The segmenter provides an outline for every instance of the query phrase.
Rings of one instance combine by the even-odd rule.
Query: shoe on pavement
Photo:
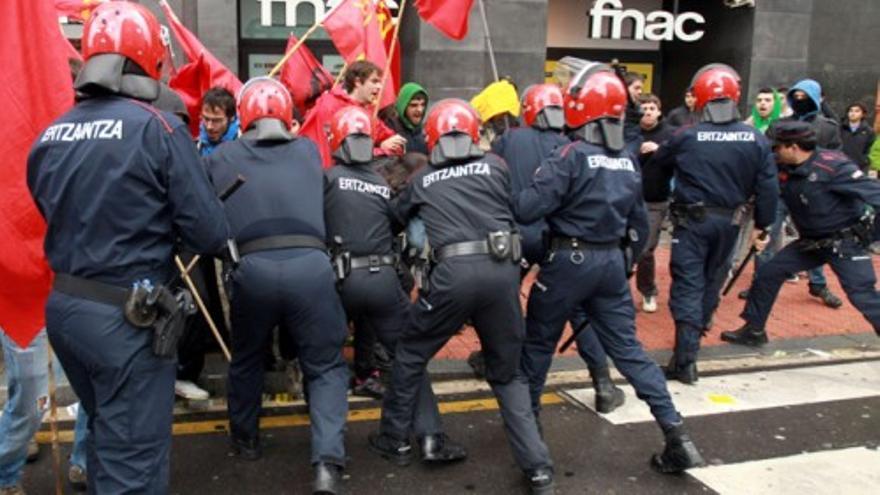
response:
[[[827,286],[815,286],[811,285],[809,288],[809,295],[820,298],[826,306],[835,309],[840,308],[843,304],[842,300],[831,292]]]
[[[36,440],[32,438],[29,442],[27,447],[27,451],[26,462],[29,463],[35,462],[40,456],[40,447]]]
[[[342,468],[334,464],[322,462],[318,462],[314,467],[313,495],[336,495],[341,492],[342,476]]]
[[[398,440],[386,434],[379,432],[375,432],[368,435],[368,441],[370,450],[378,454],[385,459],[390,461],[399,466],[406,466],[411,463],[413,454],[411,444],[407,441]]]
[[[183,380],[175,380],[175,394],[180,397],[190,400],[207,400],[210,396],[207,391],[199,387],[194,382]]]
[[[657,311],[657,305],[656,296],[650,295],[652,296],[644,296],[642,303],[642,308],[644,312],[649,313],[653,313]]]
[[[69,468],[68,473],[68,481],[73,489],[78,492],[86,491],[87,487],[87,471],[80,466],[72,464]]]
[[[668,364],[664,369],[664,372],[667,379],[677,380],[684,384],[692,385],[698,381],[698,372],[696,362],[692,362],[683,364],[678,364],[674,355]]]
[[[741,291],[738,293],[738,298],[742,300],[747,300],[749,296],[749,291],[750,290],[746,289]]]
[[[368,397],[379,400],[383,399],[385,392],[385,388],[378,376],[379,375],[375,373],[364,379],[355,379],[355,383],[351,393],[356,396]]]
[[[595,403],[596,411],[602,414],[606,414],[611,412],[620,406],[625,402],[625,396],[622,390],[614,385],[611,379],[608,368],[598,370],[590,368],[590,372],[595,393]]]
[[[733,331],[726,331],[721,333],[721,340],[733,344],[743,345],[751,347],[758,347],[768,343],[768,338],[764,329],[754,326],[749,323],[745,323],[742,327]]]
[[[419,440],[422,456],[422,461],[429,463],[446,463],[460,461],[467,458],[467,450],[461,445],[453,441],[444,433],[427,435]]]
[[[27,495],[23,488],[20,484],[0,488],[0,495]]]
[[[652,468],[663,474],[678,474],[688,469],[705,465],[705,462],[695,445],[688,435],[684,431],[683,426],[679,425],[671,428],[665,433],[666,439],[666,443],[663,453],[652,455],[651,464]]]
[[[554,487],[553,471],[549,468],[539,468],[527,473],[527,476],[531,495],[551,495],[555,492]]]
[[[248,438],[242,435],[237,435],[236,433],[232,432],[230,436],[230,450],[232,455],[250,461],[255,461],[260,459],[262,455],[262,451],[258,436],[253,438]]]

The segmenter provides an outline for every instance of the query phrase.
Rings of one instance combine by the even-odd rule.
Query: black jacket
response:
[[[869,164],[868,154],[875,140],[875,134],[866,122],[862,121],[856,130],[852,131],[847,121],[841,125],[841,133],[842,151],[854,162],[859,166],[862,171],[867,171]]]
[[[672,171],[668,168],[664,168],[655,163],[653,159],[654,153],[640,154],[638,157],[641,168],[643,197],[646,202],[663,202],[669,199],[671,192]],[[653,142],[662,146],[671,136],[674,129],[663,121],[660,121],[653,129],[647,130],[642,129],[642,142]]]

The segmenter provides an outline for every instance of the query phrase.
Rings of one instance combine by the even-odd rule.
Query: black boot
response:
[[[336,495],[340,493],[342,481],[342,467],[330,463],[318,462],[314,467],[313,495]]]
[[[831,292],[826,286],[810,285],[809,288],[809,295],[820,298],[826,306],[835,309],[840,308],[843,304],[842,300]]]
[[[590,368],[590,372],[595,392],[595,405],[597,412],[604,414],[611,412],[620,406],[625,402],[625,396],[622,390],[614,385],[611,379],[609,368],[604,368],[600,369]]]
[[[689,468],[698,467],[706,464],[693,442],[684,430],[683,425],[679,425],[665,428],[666,445],[664,451],[660,454],[653,454],[651,461],[651,466],[657,471],[664,474],[678,474]]]
[[[664,369],[665,375],[668,380],[677,380],[685,384],[691,385],[698,381],[698,372],[696,362],[682,363],[678,362],[676,356],[673,355],[669,363]]]
[[[463,460],[467,458],[467,452],[465,448],[450,439],[446,434],[441,433],[439,434],[427,435],[419,440],[422,454],[422,461],[430,463],[442,463],[453,462]]]
[[[369,449],[399,466],[406,466],[410,464],[412,460],[412,447],[409,441],[398,440],[386,434],[379,432],[375,432],[368,435]]]
[[[531,495],[551,495],[555,492],[554,487],[554,483],[553,470],[550,468],[539,468],[527,473]]]
[[[230,449],[232,454],[243,459],[250,461],[255,461],[261,458],[262,452],[259,440],[259,435],[252,437],[239,432],[232,428],[230,434]]]
[[[743,345],[751,347],[756,347],[764,345],[768,342],[768,338],[764,329],[753,325],[747,322],[743,326],[736,330],[732,331],[726,331],[721,333],[721,340],[733,344]]]

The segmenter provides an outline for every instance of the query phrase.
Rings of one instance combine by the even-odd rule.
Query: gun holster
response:
[[[334,254],[332,258],[333,270],[338,284],[345,280],[350,273],[351,269],[350,261],[351,259],[351,253],[346,251],[347,252],[339,252]]]
[[[707,212],[705,205],[701,202],[691,204],[673,203],[670,210],[673,225],[677,227],[686,227],[692,223],[697,224],[704,222],[706,218]]]
[[[502,231],[488,233],[487,240],[490,255],[495,259],[501,261],[510,259],[517,264],[522,257],[522,251],[520,235],[516,232]]]
[[[138,328],[153,329],[153,337],[152,350],[155,356],[166,358],[174,357],[177,352],[177,345],[184,329],[187,317],[194,314],[196,310],[190,292],[184,288],[173,292],[163,285],[149,288],[138,285],[131,290],[124,307],[124,316],[129,323]]]

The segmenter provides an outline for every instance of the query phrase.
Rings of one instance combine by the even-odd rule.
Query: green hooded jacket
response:
[[[766,132],[771,125],[781,117],[783,105],[782,95],[781,95],[774,89],[773,94],[774,103],[770,114],[766,119],[760,116],[755,105],[753,105],[751,114],[753,126],[761,132]]]
[[[407,107],[414,96],[420,93],[425,95],[427,106],[428,93],[419,83],[409,82],[402,86],[399,92],[395,107],[399,116],[400,122],[410,131],[412,131],[419,127],[422,123],[421,121],[416,123],[410,122],[405,113]],[[424,120],[424,116],[423,114],[422,120]]]

